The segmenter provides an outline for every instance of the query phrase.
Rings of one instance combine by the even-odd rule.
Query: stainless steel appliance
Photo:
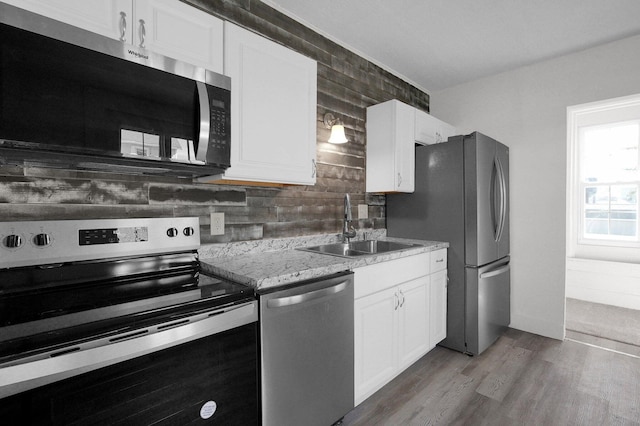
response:
[[[168,58],[142,48],[122,43],[0,2],[0,96],[2,103],[0,110],[0,156],[2,163],[137,173],[188,176],[210,175],[223,172],[230,165],[230,78],[205,69]]]
[[[198,218],[170,218],[23,222],[0,223],[0,414],[5,424],[185,424],[206,419],[222,424],[259,424],[257,386],[257,331],[258,308],[253,289],[202,275],[197,254],[200,239]]]
[[[411,194],[391,194],[387,196],[387,229],[390,236],[417,238],[449,242],[448,259],[448,294],[447,337],[439,345],[471,354],[479,354],[494,342],[510,323],[509,189],[509,152],[508,147],[476,131],[469,135],[449,138],[447,143],[416,147],[416,191]]]
[[[260,306],[261,375],[262,424],[266,426],[274,425],[283,426],[289,425],[328,426],[338,421],[354,407],[354,312],[353,273],[345,272],[313,281],[302,282],[293,286],[259,292]]]

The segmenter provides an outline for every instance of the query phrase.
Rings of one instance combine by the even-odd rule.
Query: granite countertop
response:
[[[414,244],[411,248],[386,253],[367,255],[354,258],[347,258],[292,249],[284,250],[200,259],[202,272],[216,275],[258,289],[263,289],[285,285],[305,280],[316,278],[359,267],[448,247],[449,243],[387,237],[377,238],[383,240]]]

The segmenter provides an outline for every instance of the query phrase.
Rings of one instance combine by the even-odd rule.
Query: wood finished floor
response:
[[[640,425],[640,359],[571,341],[560,341],[510,329],[480,356],[472,357],[443,348],[437,347],[392,381],[345,416],[343,425],[593,425]]]

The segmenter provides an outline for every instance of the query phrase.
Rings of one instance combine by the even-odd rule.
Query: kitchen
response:
[[[317,178],[314,186],[265,187],[192,184],[175,178],[153,178],[74,171],[52,171],[35,167],[3,167],[0,182],[3,220],[44,220],[91,218],[199,216],[203,244],[239,241],[256,241],[337,232],[341,229],[344,193],[350,193],[354,205],[366,204],[369,218],[357,220],[359,228],[376,230],[385,228],[384,196],[364,192],[365,106],[395,98],[432,113],[439,118],[465,129],[482,131],[508,143],[518,170],[512,174],[513,250],[512,327],[561,340],[564,326],[564,251],[565,107],[591,100],[609,98],[638,92],[637,58],[627,53],[637,51],[639,40],[633,37],[614,43],[460,86],[427,94],[259,2],[249,5],[222,2],[192,1],[194,5],[298,49],[318,62],[317,154]],[[347,129],[348,144],[336,147],[326,143],[330,133],[323,122],[325,112],[331,112],[342,119]],[[210,213],[225,213],[225,235],[209,235]],[[287,126],[287,118],[283,116],[278,125]],[[547,206],[544,214],[540,214],[539,205]]]

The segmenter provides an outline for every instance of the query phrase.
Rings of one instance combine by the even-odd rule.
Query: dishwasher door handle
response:
[[[289,296],[268,300],[267,307],[272,308],[284,307],[303,303],[311,300],[338,293],[346,289],[350,281],[343,281],[337,285],[296,295]]]

